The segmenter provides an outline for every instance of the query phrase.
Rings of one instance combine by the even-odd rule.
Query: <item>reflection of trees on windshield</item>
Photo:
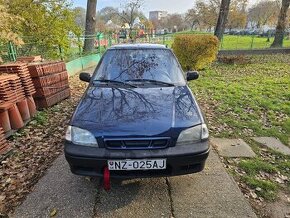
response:
[[[152,79],[155,77],[152,72],[153,72],[153,69],[157,68],[158,65],[156,61],[156,55],[154,55],[149,57],[148,57],[141,60],[131,60],[127,58],[126,57],[125,62],[121,63],[123,62],[118,63],[120,67],[120,69],[122,69],[126,66],[128,66],[128,67],[121,71],[117,77],[113,78],[113,80],[116,80],[120,78],[123,74],[127,74],[131,77],[129,78],[137,79],[141,79],[144,77],[144,73],[148,71]]]
[[[170,50],[162,49],[142,49],[144,50],[131,49],[111,50],[109,49],[105,54],[94,76],[93,75],[93,80],[114,80],[121,81],[125,82],[127,80],[146,79],[155,80],[169,83],[186,85],[185,84],[183,73],[175,57]]]

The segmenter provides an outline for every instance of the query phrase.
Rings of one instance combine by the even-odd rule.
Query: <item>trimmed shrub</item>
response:
[[[174,52],[179,60],[184,70],[198,70],[203,69],[214,61],[216,60],[219,45],[219,41],[216,36],[210,35],[177,35],[174,40],[172,47]]]

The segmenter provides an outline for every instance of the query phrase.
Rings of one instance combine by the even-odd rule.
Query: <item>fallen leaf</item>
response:
[[[259,187],[258,186],[255,190],[260,192],[261,191],[263,190]]]
[[[0,202],[4,201],[6,197],[7,196],[1,195],[0,196]]]
[[[56,216],[57,212],[57,209],[53,208],[50,212],[50,217],[52,217]]]
[[[275,178],[275,181],[279,183],[280,184],[284,184],[284,180],[283,180],[280,178]]]
[[[8,214],[18,205],[24,200],[26,195],[32,191],[34,186],[44,173],[51,165],[54,160],[63,152],[63,135],[64,137],[66,127],[75,108],[86,88],[86,84],[81,82],[78,78],[78,75],[70,77],[70,81],[72,97],[63,101],[56,105],[41,112],[41,113],[48,117],[44,124],[39,124],[36,118],[21,130],[28,134],[19,134],[15,137],[10,139],[9,142],[15,149],[15,153],[2,161],[0,165],[0,190],[1,196],[5,196],[5,200],[0,203],[0,214]]]

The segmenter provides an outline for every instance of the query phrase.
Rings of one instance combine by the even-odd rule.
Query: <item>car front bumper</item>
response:
[[[165,170],[147,170],[125,171],[111,171],[110,174],[111,178],[134,178],[155,177],[174,176],[195,173],[204,170],[205,162],[210,152],[208,140],[204,142],[196,143],[191,146],[178,146],[155,150],[109,150],[105,148],[94,148],[75,145],[69,142],[65,142],[65,156],[70,166],[72,173],[85,176],[102,177],[104,168],[107,166],[107,160],[144,159],[167,159],[167,166]],[[205,150],[201,151],[197,148],[206,148]]]

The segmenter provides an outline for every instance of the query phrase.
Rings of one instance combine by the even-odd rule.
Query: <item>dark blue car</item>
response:
[[[198,74],[194,72],[189,72],[185,74],[172,51],[161,45],[139,44],[113,46],[106,51],[92,76],[87,73],[80,74],[80,79],[90,83],[71,120],[67,131],[65,145],[65,155],[72,172],[79,175],[103,177],[104,175],[116,178],[129,178],[182,175],[202,171],[209,153],[208,129],[199,107],[185,80],[198,79]]]

